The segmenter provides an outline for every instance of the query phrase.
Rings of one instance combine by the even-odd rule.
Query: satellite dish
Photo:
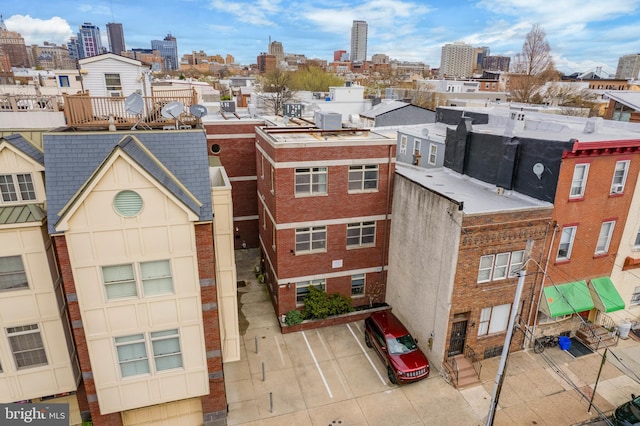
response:
[[[173,118],[177,120],[179,116],[184,110],[184,106],[181,102],[177,101],[172,101],[165,105],[161,110],[161,115],[165,118]]]
[[[125,110],[129,113],[135,115],[139,115],[142,113],[144,106],[144,101],[141,95],[133,93],[126,97],[125,102]]]
[[[533,170],[534,173],[540,180],[545,168],[543,164],[541,163],[536,163],[535,165],[534,163]]]
[[[424,127],[421,131],[421,133],[426,139],[429,135],[429,129],[425,128]]]
[[[207,108],[203,105],[199,104],[194,104],[189,107],[189,110],[192,115],[198,118],[200,118],[206,116],[208,112]]]

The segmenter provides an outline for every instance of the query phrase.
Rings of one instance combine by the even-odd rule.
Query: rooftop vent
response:
[[[342,115],[334,112],[316,111],[314,115],[314,120],[316,125],[319,129],[326,130],[340,130],[342,127]]]
[[[601,128],[603,124],[603,118],[599,117],[590,117],[585,124],[585,129],[584,127],[583,133],[589,134],[593,133],[597,133]]]

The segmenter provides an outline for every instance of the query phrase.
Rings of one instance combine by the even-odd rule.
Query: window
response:
[[[639,229],[636,235],[634,243],[634,248],[639,249],[640,249],[640,229]]]
[[[65,76],[61,75],[59,77],[59,81],[60,87],[70,87],[70,85],[69,76]]]
[[[491,255],[486,255],[481,257],[480,262],[477,282],[479,283],[515,277],[517,273],[522,267],[524,259],[524,250],[520,250],[521,251],[508,252]]]
[[[414,155],[419,155],[421,151],[421,140],[419,139],[414,139]]]
[[[122,377],[126,377],[150,373],[148,361],[144,334],[129,335],[131,336],[115,337],[115,344]]]
[[[326,226],[320,226],[318,227],[309,227],[296,229],[296,253],[322,251],[326,251]]]
[[[105,74],[105,78],[106,90],[109,91],[121,91],[122,89],[120,74],[113,74],[107,73]]]
[[[261,156],[261,164],[260,168],[261,172],[261,179],[264,179],[264,156]]]
[[[636,305],[640,304],[640,286],[636,286],[633,293],[631,298],[630,305]]]
[[[364,296],[365,292],[365,274],[357,274],[351,276],[351,293],[352,297]]]
[[[296,283],[296,302],[298,306],[304,304],[304,299],[309,292],[309,287],[313,286],[323,291],[326,291],[325,286],[326,286],[324,278],[319,280],[305,281]]]
[[[133,191],[129,190],[125,190],[117,193],[114,198],[113,203],[114,208],[118,214],[124,217],[133,217],[139,214],[143,207],[143,201],[140,195]]]
[[[21,256],[9,256],[7,257],[0,257],[0,291],[5,290],[12,290],[24,288],[28,288],[28,283],[26,273],[23,264]]]
[[[2,195],[2,201],[7,202],[30,201],[35,200],[36,196],[31,174],[5,174],[0,176],[0,191]]]
[[[401,137],[400,144],[400,154],[406,154],[407,146],[407,137],[406,135],[402,135]]]
[[[566,260],[570,259],[573,244],[577,227],[575,226],[571,226],[563,228],[562,232],[557,256],[557,260]]]
[[[273,166],[270,166],[270,185],[271,189],[270,190],[273,195],[275,192],[275,170]]]
[[[348,187],[349,191],[358,191],[377,190],[378,186],[378,173],[379,169],[378,165],[361,165],[357,166],[349,166],[349,182]]]
[[[152,332],[150,334],[156,372],[169,369],[182,368],[182,358],[179,337],[177,329],[164,331]]]
[[[351,224],[347,224],[347,239],[346,243],[347,247],[353,247],[370,246],[375,244],[375,237],[376,225],[375,221],[369,221],[367,222],[363,222]]]
[[[611,190],[611,194],[617,194],[623,192],[626,181],[627,174],[629,166],[629,160],[615,162],[616,165],[613,177]]]
[[[502,305],[485,308],[481,311],[481,314],[478,329],[478,335],[481,336],[505,331],[507,329],[511,307],[511,303]]]
[[[327,194],[327,167],[315,167],[313,168],[295,168],[295,191],[296,195],[308,195]]]
[[[570,314],[553,317],[549,317],[544,313],[542,311],[538,311],[538,323],[540,324],[547,323],[551,323],[563,321],[563,320],[571,318],[573,314]]]
[[[576,164],[574,170],[570,193],[570,198],[582,198],[584,195],[589,166],[588,164]]]
[[[428,163],[431,165],[436,165],[437,159],[437,145],[435,144],[430,144],[429,151]]]
[[[613,231],[615,225],[615,221],[602,222],[600,233],[598,239],[595,253],[598,254],[606,253],[608,252],[611,239]]]
[[[138,284],[136,278],[136,269],[133,264],[126,264],[122,265],[102,266],[102,274],[108,300],[137,297],[139,293]],[[141,283],[143,296],[152,296],[173,293],[173,283],[170,260],[159,260],[157,261],[141,262],[138,266],[139,270],[138,272]]]
[[[37,324],[6,328],[11,348],[13,354],[17,369],[20,369],[44,365],[48,363],[39,328]]]

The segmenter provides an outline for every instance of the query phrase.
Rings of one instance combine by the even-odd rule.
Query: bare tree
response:
[[[295,98],[295,93],[289,89],[292,85],[292,76],[289,72],[281,68],[276,68],[265,73],[265,74],[260,80],[261,85],[264,95],[262,96],[264,104],[266,105],[270,113],[277,115],[282,113],[283,104]]]
[[[546,38],[546,31],[536,23],[527,35],[523,44],[522,51],[515,56],[513,66],[513,72],[510,76],[510,90],[511,96],[514,101],[529,103],[535,100],[539,90],[547,81],[558,80],[559,74],[554,67],[550,52],[551,52],[550,46]]]

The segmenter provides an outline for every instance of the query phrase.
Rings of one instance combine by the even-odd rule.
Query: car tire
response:
[[[392,369],[389,366],[387,369],[388,373],[388,377],[390,382],[395,385],[396,383],[397,385],[397,380],[394,374]]]
[[[365,342],[367,346],[367,347],[371,348],[372,346],[370,338],[368,334],[368,333],[365,332]]]

